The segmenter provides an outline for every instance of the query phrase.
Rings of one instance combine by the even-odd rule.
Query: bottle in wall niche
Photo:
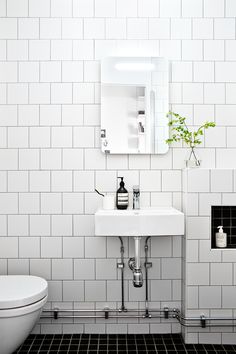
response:
[[[124,186],[125,185],[123,179],[125,178],[123,177],[117,177],[121,179],[120,186],[118,190],[117,189],[116,198],[116,205],[117,209],[127,209],[129,200],[128,192]]]
[[[216,240],[215,239],[216,243],[216,247],[221,248],[226,248],[227,246],[227,235],[223,230],[223,226],[218,226],[219,231],[215,234]]]

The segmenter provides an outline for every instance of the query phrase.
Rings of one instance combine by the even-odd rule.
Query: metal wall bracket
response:
[[[109,319],[109,308],[105,308],[104,311],[105,319]]]
[[[164,318],[167,319],[169,318],[169,308],[168,307],[164,307]]]
[[[203,315],[201,315],[200,318],[201,326],[202,328],[206,328],[206,317]]]
[[[54,320],[57,320],[58,318],[59,309],[58,308],[54,308],[53,311],[53,316]]]
[[[152,267],[152,262],[145,262],[144,264],[145,268],[149,269],[150,268]]]
[[[119,269],[123,269],[124,267],[124,263],[120,263],[122,262],[118,263],[117,264],[117,268]]]

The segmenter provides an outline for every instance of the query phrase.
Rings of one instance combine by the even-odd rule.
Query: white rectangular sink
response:
[[[175,208],[169,207],[151,207],[149,208],[145,208],[138,210],[126,209],[128,210],[107,210],[99,209],[95,214],[95,236],[154,236],[177,235],[184,235],[184,214]]]

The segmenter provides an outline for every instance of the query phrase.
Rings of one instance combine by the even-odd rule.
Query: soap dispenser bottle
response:
[[[219,231],[215,234],[216,240],[215,238],[216,243],[216,247],[220,248],[224,248],[227,247],[227,235],[223,230],[223,226],[218,226]]]
[[[116,198],[116,205],[117,209],[127,209],[129,200],[129,197],[128,192],[124,186],[125,185],[123,179],[125,178],[123,177],[117,177],[121,179],[120,186],[118,190],[117,189]]]

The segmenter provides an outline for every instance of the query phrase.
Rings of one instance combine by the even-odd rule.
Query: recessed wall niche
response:
[[[216,233],[218,229],[216,228],[222,224],[224,232],[227,233],[227,248],[236,248],[236,206],[212,206],[211,209],[211,247],[214,248],[219,248],[217,247],[216,246],[215,237],[215,233]]]

